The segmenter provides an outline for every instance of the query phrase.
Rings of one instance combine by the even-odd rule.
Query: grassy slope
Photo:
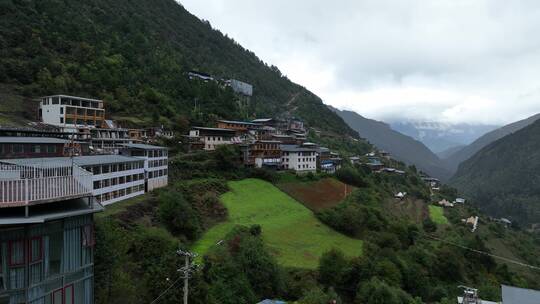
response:
[[[316,219],[312,212],[296,201],[269,183],[261,180],[253,179],[247,179],[229,183],[231,191],[221,196],[224,205],[229,209],[229,217],[228,221],[213,227],[193,246],[192,250],[202,255],[227,234],[234,225],[246,225],[259,224],[262,228],[264,238],[268,246],[276,255],[279,262],[284,266],[306,268],[317,268],[319,256],[334,247],[339,249],[349,256],[356,256],[361,253],[362,241],[350,238],[339,233],[326,226]]]
[[[429,208],[430,216],[433,221],[438,224],[441,225],[449,224],[448,220],[447,219],[444,214],[444,210],[442,207],[430,205]]]

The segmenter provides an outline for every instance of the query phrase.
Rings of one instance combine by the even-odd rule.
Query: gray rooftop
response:
[[[6,208],[10,210],[2,209],[3,215],[0,219],[0,226],[5,225],[10,225],[33,224],[42,223],[63,218],[95,213],[103,211],[105,209],[100,205],[95,203],[89,206],[88,203],[81,199],[68,200],[70,201],[57,202],[53,204],[42,205],[31,207],[29,217],[25,217],[24,212],[20,213],[21,208]]]
[[[218,120],[218,122],[231,123],[238,124],[242,124],[258,126],[259,124],[251,122],[240,121],[224,120]]]
[[[124,156],[120,155],[93,155],[89,156],[81,156],[73,157],[73,162],[75,165],[82,166],[105,164],[124,163],[129,162],[141,161],[141,159],[133,157]],[[53,157],[49,158],[30,158],[12,159],[8,159],[0,160],[1,163],[5,163],[18,165],[25,166],[35,166],[37,167],[44,166],[48,167],[55,166],[61,167],[70,166],[72,161],[70,157]]]
[[[120,145],[129,148],[147,150],[157,150],[157,149],[161,150],[165,150],[167,149],[166,147],[143,144],[140,144],[134,143],[132,144],[124,144]]]
[[[220,128],[202,127],[193,127],[193,129],[199,130],[216,131],[223,132],[234,133],[237,131],[230,129]]]
[[[299,146],[297,145],[280,145],[280,149],[283,151],[288,152],[316,152],[317,150],[313,148]]]
[[[504,304],[540,304],[540,291],[529,289],[519,288],[505,285],[501,285],[502,293],[502,299]]]
[[[66,95],[51,95],[47,96],[44,96],[40,98],[57,97],[62,97],[74,99],[87,101],[102,102],[102,100],[93,99],[81,97]]]
[[[103,164],[108,164],[121,163],[141,161],[142,160],[138,158],[119,155],[94,155],[90,156],[82,156],[74,157],[74,161],[77,165],[82,166],[96,165]]]
[[[0,137],[0,143],[10,143],[23,144],[28,143],[49,144],[61,144],[68,143],[71,141],[69,140],[64,139],[49,137],[14,137],[16,136],[11,137],[7,136],[9,137]]]

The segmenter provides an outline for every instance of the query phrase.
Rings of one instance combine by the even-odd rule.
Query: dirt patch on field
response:
[[[339,181],[332,178],[326,178],[318,181],[308,182],[302,182],[284,183],[277,186],[282,190],[298,201],[304,204],[305,206],[314,211],[319,211],[326,208],[330,208],[337,205],[354,190],[354,186],[347,185]]]

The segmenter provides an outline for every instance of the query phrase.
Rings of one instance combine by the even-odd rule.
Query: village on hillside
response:
[[[345,158],[318,143],[308,141],[310,131],[301,119],[258,118],[249,121],[217,120],[213,127],[191,126],[188,134],[178,134],[160,127],[141,129],[120,127],[115,121],[106,119],[105,103],[101,100],[63,95],[40,97],[37,121],[24,128],[0,127],[0,206],[4,212],[0,218],[0,225],[8,225],[12,228],[1,236],[0,240],[9,240],[9,252],[0,251],[2,260],[9,260],[8,270],[0,272],[0,288],[6,280],[1,273],[9,273],[12,288],[19,290],[21,299],[26,295],[30,286],[13,278],[24,275],[25,268],[34,269],[37,286],[45,286],[48,279],[61,274],[66,281],[69,273],[81,273],[80,278],[58,294],[59,298],[69,293],[89,300],[92,296],[92,280],[93,250],[95,243],[91,214],[101,211],[107,206],[168,185],[169,152],[167,147],[156,145],[163,140],[177,140],[189,152],[201,151],[209,153],[228,145],[237,147],[242,166],[280,171],[290,171],[300,175],[318,173],[334,174],[342,167]],[[345,161],[351,165],[361,165],[376,173],[405,175],[406,171],[392,167],[391,155],[384,151],[374,151],[364,155],[348,156]],[[53,237],[36,236],[36,229],[58,233],[80,235],[57,244]],[[441,181],[423,174],[423,180],[432,192],[432,196],[440,190]],[[230,84],[241,94],[252,94],[251,85],[231,80]],[[44,248],[70,248],[64,255],[45,258]],[[452,202],[443,199],[435,204],[442,208],[452,208],[458,204],[465,204],[465,199],[457,198]],[[462,220],[474,233],[480,221],[477,215]],[[405,201],[407,192],[397,192],[394,197],[399,201]],[[58,261],[47,270],[41,266],[49,259]],[[41,299],[48,291],[44,289],[34,295],[35,299]],[[512,223],[505,219],[493,220],[508,226]],[[73,266],[58,268],[58,264],[73,262]],[[29,259],[24,258],[27,250],[33,256]],[[61,228],[49,223],[62,222]],[[29,231],[25,227],[29,224],[35,225]],[[190,74],[190,77],[204,77],[199,74]]]

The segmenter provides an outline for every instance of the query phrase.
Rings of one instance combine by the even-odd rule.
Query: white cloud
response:
[[[540,1],[466,0],[427,1],[419,0],[404,1],[372,0],[357,1],[344,0],[334,3],[322,0],[270,1],[234,0],[182,0],[182,4],[200,18],[209,20],[214,26],[257,54],[262,59],[279,67],[284,74],[322,97],[325,102],[334,106],[354,110],[365,116],[380,119],[411,119],[496,124],[507,123],[540,112],[540,40],[536,37],[540,24]]]

